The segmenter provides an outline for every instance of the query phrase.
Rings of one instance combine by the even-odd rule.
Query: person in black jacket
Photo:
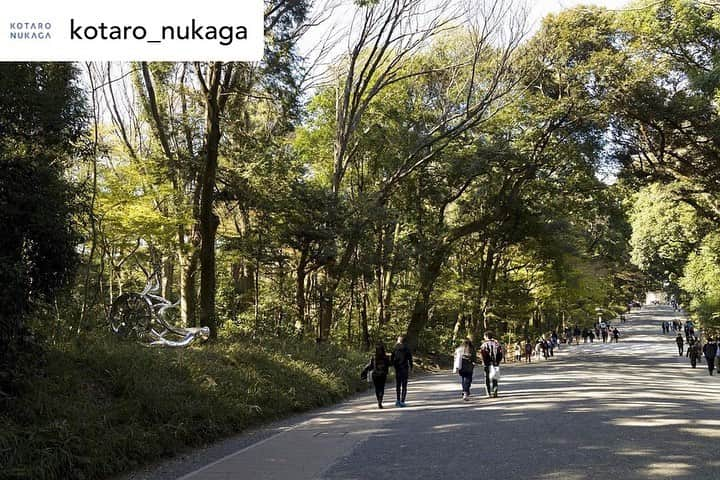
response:
[[[412,370],[412,356],[410,350],[406,344],[404,336],[399,336],[391,357],[391,361],[396,373],[396,392],[397,400],[395,405],[399,407],[406,407],[405,401],[406,399],[409,375]]]
[[[687,355],[690,360],[692,368],[696,368],[697,362],[702,356],[699,342],[695,338],[695,341],[689,344]]]
[[[712,338],[708,338],[707,343],[703,347],[703,353],[705,356],[708,367],[709,373],[711,375],[713,375],[715,360],[717,353],[717,345]]]
[[[679,332],[676,338],[676,343],[678,347],[679,352],[679,356],[683,356],[684,344],[684,340],[681,334]]]
[[[361,379],[366,379],[368,375],[368,372],[372,372],[372,379],[375,389],[376,396],[378,404],[378,408],[382,409],[384,405],[382,405],[387,377],[390,365],[390,359],[386,353],[383,343],[378,343],[376,347],[375,353],[361,374]]]

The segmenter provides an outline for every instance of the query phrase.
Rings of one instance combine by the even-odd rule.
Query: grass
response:
[[[183,350],[151,349],[109,338],[96,339],[46,350],[42,367],[20,377],[19,394],[0,403],[0,479],[102,479],[176,453],[192,446],[199,446],[256,425],[294,413],[330,404],[367,387],[358,377],[367,355],[345,351],[328,345],[275,341],[261,346],[247,340],[222,343]]]

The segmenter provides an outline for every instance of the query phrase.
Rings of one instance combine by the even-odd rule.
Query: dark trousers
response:
[[[678,344],[679,356],[682,356],[683,354],[683,346],[682,344]]]
[[[715,359],[715,357],[709,357],[711,358],[706,357],[709,373],[711,375],[713,374]]]
[[[498,383],[497,379],[490,380],[489,372],[490,370],[490,365],[486,365],[484,368],[485,376],[486,390],[488,395],[497,393],[498,387]]]
[[[462,372],[461,374],[460,372],[462,388],[463,393],[470,395],[469,394],[473,376],[473,372],[465,373],[467,372]]]
[[[405,402],[406,397],[407,393],[407,389],[409,374],[409,370],[405,369],[396,369],[396,389],[397,401]]]
[[[379,405],[383,400],[385,388],[387,377],[387,375],[372,375],[372,379],[375,389],[376,397]]]

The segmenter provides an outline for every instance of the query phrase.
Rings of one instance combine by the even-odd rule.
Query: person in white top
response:
[[[461,380],[463,400],[468,401],[470,396],[470,390],[476,358],[476,353],[471,341],[467,337],[455,351],[454,360],[453,373],[459,373]]]

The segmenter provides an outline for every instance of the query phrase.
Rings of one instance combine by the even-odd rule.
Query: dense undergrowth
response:
[[[328,345],[276,341],[260,344],[246,340],[220,343],[182,350],[151,349],[106,338],[92,338],[82,342],[44,349],[42,360],[35,359],[33,367],[18,376],[18,391],[13,397],[0,399],[0,479],[101,479],[176,453],[189,446],[197,446],[281,416],[333,403],[352,393],[365,388],[367,384],[359,379],[359,372],[367,356]]]

